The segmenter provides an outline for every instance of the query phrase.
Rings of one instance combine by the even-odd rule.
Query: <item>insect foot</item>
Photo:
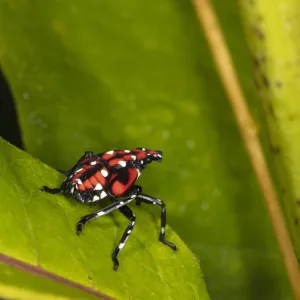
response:
[[[119,261],[115,258],[113,258],[114,266],[113,268],[116,272],[118,270],[119,266]]]
[[[162,243],[169,246],[175,253],[177,250],[176,244],[175,246],[173,243],[167,241],[163,241]]]
[[[82,231],[83,223],[82,222],[78,222],[76,225],[76,234],[79,235],[80,235],[80,234]]]
[[[63,194],[63,190],[62,190],[59,188],[50,188],[47,186],[42,186],[40,189],[40,191],[44,191],[51,194],[61,194],[59,195]]]

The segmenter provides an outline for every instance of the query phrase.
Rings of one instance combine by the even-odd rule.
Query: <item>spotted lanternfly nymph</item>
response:
[[[66,178],[63,182],[60,188],[50,188],[44,185],[41,190],[52,194],[71,195],[79,202],[96,204],[103,199],[107,197],[111,199],[112,203],[104,208],[86,216],[82,217],[76,226],[77,234],[81,233],[83,225],[89,221],[94,220],[115,210],[118,209],[130,222],[112,255],[112,259],[114,263],[114,270],[118,270],[119,264],[117,257],[120,252],[125,245],[134,227],[136,218],[131,209],[126,205],[135,199],[138,206],[142,202],[157,205],[161,207],[161,228],[159,237],[159,241],[176,251],[176,246],[172,243],[165,240],[166,214],[166,207],[163,201],[148,195],[142,193],[142,188],[134,184],[143,170],[153,161],[161,162],[162,158],[162,152],[158,150],[150,150],[143,148],[137,148],[134,150],[113,150],[95,155],[91,152],[86,152],[73,167],[73,168],[66,172]]]

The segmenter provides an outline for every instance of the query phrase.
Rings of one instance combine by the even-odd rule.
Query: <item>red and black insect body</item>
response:
[[[81,233],[83,225],[89,221],[96,219],[117,209],[130,221],[118,245],[111,256],[114,263],[114,269],[117,270],[119,266],[117,256],[126,243],[134,227],[136,218],[131,209],[126,205],[135,199],[138,206],[141,202],[157,205],[161,207],[161,228],[159,237],[159,241],[167,245],[176,251],[176,246],[172,243],[165,240],[166,214],[166,209],[165,204],[161,200],[142,193],[142,188],[134,184],[143,170],[153,161],[161,162],[162,158],[162,152],[143,148],[137,148],[134,150],[113,150],[95,155],[91,152],[86,152],[73,167],[73,168],[66,172],[66,178],[63,182],[60,188],[51,188],[44,186],[40,189],[52,194],[63,194],[73,196],[78,202],[85,203],[92,203],[96,204],[103,199],[109,197],[113,203],[107,206],[102,209],[81,218],[76,227],[78,236]]]

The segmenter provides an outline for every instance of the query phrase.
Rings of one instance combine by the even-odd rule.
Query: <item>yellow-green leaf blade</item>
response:
[[[295,0],[275,1],[271,7],[269,1],[258,1],[254,3],[241,3],[243,17],[247,36],[255,65],[255,73],[258,85],[258,90],[262,99],[270,137],[270,142],[277,168],[277,177],[279,181],[280,199],[283,204],[288,225],[295,247],[296,253],[300,261],[300,227],[297,220],[300,216],[300,178],[299,174],[300,164],[299,156],[300,150],[299,138],[300,134],[300,104],[298,97],[300,92],[299,77],[300,45],[299,41],[300,19],[300,2]]]
[[[53,274],[49,273],[45,276],[45,272],[43,272],[44,277],[40,275],[41,271],[38,267],[37,274],[35,274],[31,265],[27,265],[18,261],[18,264],[14,263],[11,263],[11,258],[9,262],[5,262],[1,259],[0,266],[0,295],[6,299],[19,299],[26,300],[37,299],[50,300],[85,299],[89,299],[93,300],[98,299],[103,299],[112,300],[114,299],[98,292],[93,289],[82,286],[70,281],[66,283],[66,279],[58,278],[53,279]],[[20,265],[26,266],[23,270]]]
[[[0,186],[2,193],[0,205],[0,213],[2,222],[0,238],[0,253],[40,267],[50,272],[86,286],[91,287],[108,295],[120,299],[193,299],[208,299],[198,261],[171,229],[167,227],[166,232],[167,238],[175,243],[179,249],[177,253],[173,253],[170,249],[158,242],[159,230],[159,210],[156,216],[147,211],[147,205],[134,209],[137,217],[137,223],[131,237],[120,255],[120,267],[117,273],[112,268],[111,254],[127,225],[128,221],[117,212],[112,216],[107,216],[86,225],[80,237],[75,234],[75,225],[81,216],[98,209],[78,204],[75,200],[43,193],[38,189],[43,185],[57,186],[61,180],[61,175],[19,150],[0,139]]]

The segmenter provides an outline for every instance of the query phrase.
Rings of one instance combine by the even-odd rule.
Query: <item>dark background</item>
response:
[[[20,132],[20,128],[18,123],[17,116],[12,94],[9,86],[4,74],[0,68],[0,135],[6,140],[18,147],[23,149],[23,145],[21,139]]]

